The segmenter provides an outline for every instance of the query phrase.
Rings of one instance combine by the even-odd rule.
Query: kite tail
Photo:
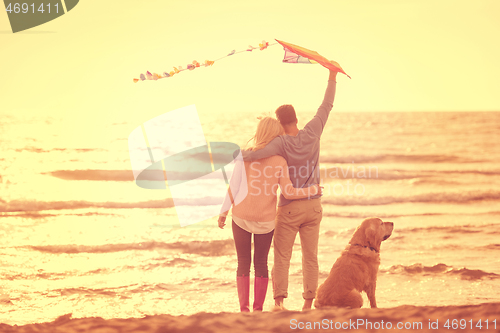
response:
[[[165,72],[161,75],[147,71],[146,74],[140,74],[139,79],[134,77],[133,82],[136,83],[140,81],[151,80],[157,80],[173,76],[183,71],[188,70],[193,70],[198,67],[205,67],[212,66],[215,62],[235,54],[249,51],[253,51],[255,49],[264,50],[270,46],[278,44],[278,43],[269,44],[269,42],[262,41],[259,45],[259,47],[254,47],[250,45],[247,49],[239,51],[233,50],[228,54],[222,57],[212,61],[208,60],[201,64],[195,60],[190,64],[187,65],[187,68],[183,68],[179,66],[173,68],[175,69],[169,72]]]

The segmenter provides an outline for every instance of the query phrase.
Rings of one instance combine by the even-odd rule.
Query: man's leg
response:
[[[303,310],[310,309],[315,296],[318,285],[319,268],[317,256],[320,225],[322,217],[322,209],[320,199],[313,199],[308,203],[306,220],[301,225],[299,231],[301,241],[302,259],[303,280],[304,294],[303,292],[304,303]]]
[[[274,236],[274,264],[272,277],[273,279],[273,292],[276,306],[282,307],[284,298],[288,297],[288,278],[290,262],[292,254],[293,246],[300,222],[304,216],[300,207],[301,202],[293,202],[285,206],[278,207],[278,211],[276,219],[276,224]]]
[[[272,281],[273,283],[273,292],[276,306],[282,307],[284,298],[288,297],[288,277],[290,262],[292,254],[293,246],[298,228],[288,223],[290,220],[290,216],[295,215],[298,211],[291,207],[294,203],[282,207],[278,207],[274,237],[274,261]]]

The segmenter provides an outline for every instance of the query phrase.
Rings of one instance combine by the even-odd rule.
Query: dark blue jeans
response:
[[[237,276],[250,276],[251,256],[251,239],[252,234],[239,227],[233,220],[232,225],[233,236],[234,238],[238,261]],[[254,262],[255,276],[268,278],[268,268],[267,264],[268,260],[268,255],[273,236],[274,230],[266,234],[254,234]]]

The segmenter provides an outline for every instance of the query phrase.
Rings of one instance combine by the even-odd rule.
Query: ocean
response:
[[[74,317],[126,318],[158,314],[189,315],[201,312],[237,312],[236,257],[230,224],[223,230],[219,229],[215,218],[181,228],[168,190],[149,190],[135,186],[128,150],[127,137],[138,124],[108,121],[105,125],[107,141],[89,140],[88,144],[75,143],[67,137],[72,130],[61,131],[67,120],[46,116],[24,117],[12,115],[2,117],[0,132],[0,322],[13,325],[47,322],[71,312]],[[362,220],[374,216],[394,223],[393,235],[382,244],[376,295],[379,308],[390,308],[402,305],[428,306],[481,304],[500,301],[500,134],[500,113],[467,112],[339,113],[333,109],[323,134],[321,142],[320,173],[325,191],[322,200],[324,211],[319,240],[320,284]],[[201,120],[206,140],[233,142],[243,147],[256,127],[256,114],[234,112]],[[302,279],[300,241],[297,236],[290,269],[289,297],[284,305],[293,311],[301,308]],[[313,116],[313,112],[299,113],[299,128]],[[273,304],[271,286],[263,309],[270,312]],[[42,136],[33,134],[41,125],[44,129]],[[272,268],[273,253],[271,248],[269,261]]]

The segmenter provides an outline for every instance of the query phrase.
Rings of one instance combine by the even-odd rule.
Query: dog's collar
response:
[[[354,246],[358,246],[366,248],[368,248],[372,251],[377,252],[375,253],[379,253],[380,252],[375,249],[376,248],[361,245],[359,244],[351,244]]]

